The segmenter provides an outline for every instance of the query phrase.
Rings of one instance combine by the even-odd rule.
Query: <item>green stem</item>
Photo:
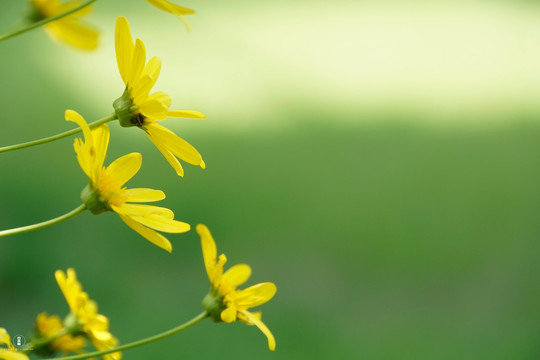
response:
[[[68,213],[47,221],[31,225],[17,228],[0,231],[0,237],[27,232],[43,228],[59,223],[75,216],[85,210],[87,207],[83,204]]]
[[[73,13],[91,4],[97,0],[89,0],[84,3],[69,10],[60,14],[50,17],[44,19],[33,23],[21,29],[15,30],[2,35],[0,35],[0,42],[16,36],[24,33],[34,29],[50,22],[60,19]]]
[[[147,344],[153,342],[157,341],[180,332],[189,328],[200,322],[209,316],[207,312],[203,312],[194,318],[185,323],[174,328],[159,334],[137,341],[106,350],[71,356],[66,357],[56,358],[53,360],[74,360],[83,359],[100,356],[121,351],[126,350]]]
[[[2,147],[0,147],[0,153],[7,152],[15,150],[34,146],[50,142],[79,133],[83,130],[79,127],[53,136],[52,136],[28,142],[13,145]],[[91,123],[88,125],[92,128],[98,126],[116,119],[117,118],[115,114],[109,116]]]

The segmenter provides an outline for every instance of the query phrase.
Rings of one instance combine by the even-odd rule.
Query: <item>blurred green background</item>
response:
[[[113,33],[115,17],[127,16],[134,35],[146,42],[147,54],[161,57],[164,66],[155,89],[171,94],[174,109],[197,109],[207,114],[208,120],[170,119],[163,123],[195,146],[206,160],[207,170],[185,165],[185,178],[179,179],[142,132],[111,123],[111,143],[106,163],[133,150],[143,153],[143,167],[127,186],[163,189],[168,197],[159,204],[173,209],[178,220],[208,225],[230,264],[249,263],[254,270],[249,284],[272,280],[278,287],[277,296],[259,309],[278,342],[275,353],[268,351],[265,337],[255,328],[239,324],[217,324],[207,321],[180,335],[124,353],[124,359],[334,359],[538,359],[540,355],[540,225],[540,123],[540,3],[532,1],[279,1],[177,2],[196,9],[199,14],[189,17],[191,33],[175,18],[141,1],[98,1],[87,21],[102,30],[99,51],[84,53],[54,43],[39,29],[0,44],[0,146],[23,142],[73,128],[62,119],[66,108],[77,110],[89,121],[108,115],[124,88],[115,65]],[[86,213],[52,228],[0,239],[0,324],[12,334],[27,334],[36,315],[43,311],[64,316],[69,310],[54,279],[54,270],[75,267],[85,290],[99,303],[100,313],[108,315],[113,332],[123,344],[172,328],[201,312],[200,301],[209,288],[196,231],[168,236],[175,248],[170,255],[136,234],[111,212],[97,217]],[[87,180],[77,164],[71,138],[47,145],[0,155],[0,230],[47,220],[75,208]],[[0,4],[0,22],[5,29],[25,13],[26,3],[13,0]]]

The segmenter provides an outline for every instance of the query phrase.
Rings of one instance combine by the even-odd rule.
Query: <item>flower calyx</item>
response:
[[[112,210],[109,205],[106,199],[101,196],[99,190],[93,187],[92,184],[88,184],[81,192],[81,198],[83,202],[86,207],[92,214],[97,215],[107,211],[111,211]]]
[[[135,126],[140,127],[144,125],[145,117],[138,111],[138,107],[133,104],[133,100],[131,96],[131,89],[127,86],[122,96],[117,99],[113,103],[113,108],[121,126],[124,127],[130,127]]]
[[[202,299],[202,304],[204,308],[214,322],[222,322],[221,314],[226,308],[223,302],[223,297],[218,294],[219,293],[214,292],[210,292]]]

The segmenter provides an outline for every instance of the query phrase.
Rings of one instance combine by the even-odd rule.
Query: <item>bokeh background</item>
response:
[[[259,309],[278,342],[275,354],[267,350],[265,337],[255,328],[239,324],[214,324],[209,320],[175,337],[123,353],[125,359],[538,359],[540,355],[540,163],[540,2],[532,1],[297,0],[208,2],[189,0],[178,2],[199,12],[188,18],[193,30],[188,34],[177,19],[152,7],[144,1],[98,1],[87,20],[101,30],[100,50],[88,54],[54,43],[39,29],[0,44],[0,146],[23,142],[73,128],[62,119],[65,109],[78,110],[89,122],[107,115],[124,88],[115,65],[113,33],[116,16],[127,16],[134,35],[144,40],[148,54],[161,57],[164,66],[155,89],[171,94],[174,109],[197,109],[207,114],[208,120],[170,119],[163,123],[197,147],[207,163],[207,170],[185,165],[186,176],[180,180],[142,132],[111,123],[112,137],[107,162],[134,150],[143,153],[143,168],[127,185],[163,189],[168,197],[160,204],[173,209],[178,220],[208,225],[230,264],[249,263],[254,270],[250,284],[271,280],[278,285],[277,297]],[[27,334],[36,315],[43,310],[63,316],[69,311],[54,279],[54,270],[74,267],[85,289],[110,319],[111,330],[124,344],[171,328],[201,312],[200,301],[209,288],[196,231],[168,236],[175,248],[171,255],[142,239],[110,212],[97,217],[87,213],[45,230],[0,239],[0,324],[13,334]],[[70,138],[47,145],[0,155],[0,230],[47,220],[75,208],[87,180],[77,165]],[[18,20],[28,6],[23,0],[0,3],[0,23],[5,29]]]

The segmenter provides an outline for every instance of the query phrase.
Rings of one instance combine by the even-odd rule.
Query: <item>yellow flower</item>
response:
[[[30,360],[24,353],[18,352],[16,348],[12,345],[10,336],[4,328],[0,328],[0,345],[6,345],[7,349],[0,347],[0,360]]]
[[[195,11],[191,9],[177,5],[166,0],[146,0],[151,4],[163,10],[176,15],[184,24],[189,31],[190,29],[188,24],[183,15],[188,15],[195,14]]]
[[[89,13],[92,6],[86,6],[78,11],[54,21],[48,23],[44,25],[45,30],[50,37],[57,41],[64,42],[68,44],[81,49],[90,50],[97,48],[98,36],[98,32],[91,27],[81,22],[79,18]],[[35,12],[33,19],[37,21],[58,15],[70,10],[79,5],[81,1],[69,1],[65,3],[60,3],[59,0],[30,0],[34,8]]]
[[[87,336],[98,351],[110,349],[118,345],[118,340],[108,331],[109,325],[109,321],[104,315],[98,314],[98,307],[95,301],[89,299],[88,294],[82,291],[82,286],[77,280],[76,274],[74,269],[71,268],[67,270],[67,275],[61,270],[56,271],[55,276],[58,284],[70,308],[71,312],[65,322],[66,328],[74,327],[83,332]],[[121,353],[117,352],[103,356],[104,360],[117,360],[121,359]]]
[[[191,145],[157,122],[168,117],[178,117],[204,119],[204,115],[198,111],[188,110],[169,110],[171,99],[168,95],[160,91],[149,94],[151,89],[157,80],[161,69],[161,62],[159,58],[153,57],[146,63],[146,56],[144,43],[138,38],[134,44],[128,23],[125,17],[119,17],[116,22],[115,39],[116,56],[120,74],[126,87],[123,95],[114,102],[114,107],[120,123],[124,127],[136,126],[142,129],[170,164],[179,176],[183,176],[183,170],[177,157],[188,163],[201,166],[204,170],[205,165],[199,152]]]
[[[36,319],[35,328],[41,337],[46,338],[51,338],[64,329],[61,319],[58,316],[54,315],[49,316],[45,313],[40,313]],[[86,347],[86,340],[81,336],[74,336],[70,334],[66,334],[51,342],[48,346],[53,353],[57,351],[68,352],[83,353],[82,349]]]
[[[79,164],[89,179],[89,185],[80,193],[84,203],[92,213],[97,214],[106,211],[115,211],[127,225],[151,242],[169,252],[173,251],[172,246],[165,237],[152,229],[170,233],[182,233],[190,230],[190,224],[174,220],[174,213],[166,208],[148,205],[134,204],[129,202],[152,202],[164,199],[165,195],[162,191],[145,188],[126,189],[123,185],[139,171],[142,161],[142,156],[138,153],[132,153],[119,158],[111,163],[108,167],[103,167],[109,140],[109,128],[106,124],[91,130],[80,114],[68,109],[65,114],[67,120],[77,123],[83,130],[85,140],[76,139],[74,146]]]
[[[201,239],[202,250],[205,266],[211,285],[211,291],[203,301],[203,305],[215,321],[223,321],[229,323],[238,320],[250,325],[255,325],[267,336],[269,349],[273,351],[276,345],[274,337],[268,328],[261,320],[261,312],[251,313],[247,309],[264,304],[274,296],[277,289],[275,284],[268,282],[255,285],[242,290],[235,289],[246,282],[251,274],[251,268],[244,264],[235,265],[223,274],[223,267],[227,260],[223,253],[217,258],[217,250],[215,242],[209,230],[205,225],[199,224],[196,229]]]

